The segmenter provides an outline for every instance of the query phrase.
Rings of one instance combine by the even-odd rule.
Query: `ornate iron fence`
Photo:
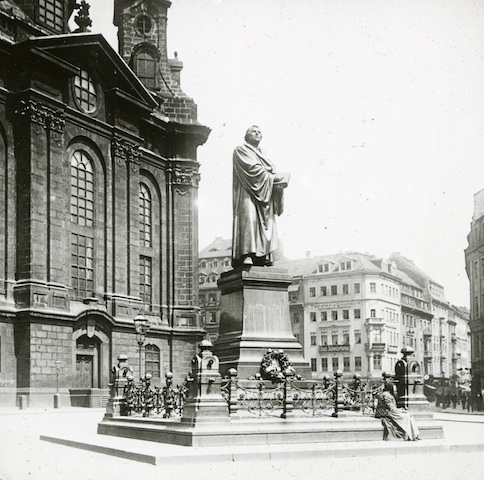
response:
[[[364,415],[372,415],[375,409],[377,397],[383,388],[383,384],[373,385],[369,383],[362,382],[360,377],[355,375],[351,385],[347,385],[342,382],[341,373],[336,372],[333,378],[327,376],[322,381],[314,380],[308,381],[296,378],[292,374],[283,376],[276,381],[263,380],[259,378],[243,381],[239,381],[236,370],[231,370],[222,385],[222,394],[228,403],[230,415],[243,412],[259,416],[276,416],[287,417],[290,412],[314,416],[320,416],[324,415],[337,417],[340,410],[347,410],[357,412]]]
[[[292,391],[292,406],[293,410],[299,410],[303,413],[314,416],[327,414],[334,410],[336,403],[336,397],[337,391],[334,382],[322,382],[324,383],[311,382],[305,386],[296,384],[298,382],[291,382],[290,387]]]
[[[168,418],[176,416],[182,416],[183,412],[183,408],[188,390],[186,382],[181,385],[173,386],[173,374],[167,372],[166,379],[166,384],[164,387],[152,386],[151,381],[152,376],[148,374],[143,378],[139,384],[135,383],[133,377],[128,377],[126,386],[124,388],[124,396],[126,403],[126,411],[128,415],[138,414],[147,417],[153,414],[160,415],[164,418]]]
[[[337,417],[340,411],[352,411],[365,415],[374,415],[376,399],[383,389],[383,384],[372,384],[363,382],[356,374],[350,384],[343,383],[340,372],[335,372],[334,378],[328,376],[321,380],[305,380],[296,377],[292,374],[280,377],[277,381],[264,380],[259,376],[249,380],[238,380],[236,371],[232,369],[222,383],[221,392],[228,405],[230,415],[268,416],[287,417],[291,412],[300,415]],[[155,415],[165,418],[181,417],[188,392],[188,385],[186,381],[180,385],[173,386],[173,374],[167,373],[165,387],[151,385],[151,374],[146,375],[139,383],[135,383],[132,376],[128,376],[123,392],[127,415],[140,415],[144,417]]]
[[[222,385],[222,394],[228,403],[231,414],[241,410],[260,416],[274,414],[274,412],[284,409],[285,399],[284,384],[271,385],[271,383],[260,380],[244,387],[237,382],[235,386],[230,380]],[[234,386],[236,398],[234,402]]]

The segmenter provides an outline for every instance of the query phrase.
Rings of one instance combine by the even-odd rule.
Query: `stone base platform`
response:
[[[369,442],[382,440],[383,430],[380,420],[374,418],[348,415],[339,418],[325,417],[313,417],[281,419],[277,418],[248,418],[232,419],[228,422],[204,422],[192,424],[176,420],[136,417],[106,417],[98,425],[98,434],[185,446],[200,447],[286,444],[344,442]],[[421,439],[443,439],[443,427],[436,422],[431,415],[415,415]]]

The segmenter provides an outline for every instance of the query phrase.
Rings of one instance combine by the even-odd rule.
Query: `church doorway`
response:
[[[97,314],[84,314],[78,321],[72,337],[72,368],[71,385],[69,389],[71,401],[71,406],[86,407],[104,407],[109,398],[109,390],[111,355],[111,341],[109,325],[105,318]]]
[[[100,382],[99,375],[100,371],[99,366],[99,342],[97,338],[88,338],[86,334],[77,340],[76,345],[76,367],[75,388],[87,389],[92,388],[99,388]]]

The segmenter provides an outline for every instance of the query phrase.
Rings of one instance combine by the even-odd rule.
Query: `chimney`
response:
[[[172,78],[176,83],[179,87],[181,83],[181,77],[180,73],[183,68],[183,62],[181,62],[178,58],[178,52],[174,51],[174,58],[168,60]]]

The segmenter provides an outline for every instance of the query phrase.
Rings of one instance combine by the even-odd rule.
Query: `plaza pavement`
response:
[[[243,447],[224,447],[202,448],[182,447],[97,435],[96,428],[104,413],[104,409],[19,409],[0,409],[0,480],[66,480],[167,479],[226,480],[243,478],[248,480],[283,479],[376,479],[475,480],[484,478],[484,414],[480,412],[469,413],[460,409],[436,410],[435,417],[444,426],[444,439],[415,442],[371,442]],[[73,443],[96,445],[92,451],[45,441],[40,439],[70,438]],[[102,453],[108,447],[122,451],[138,452],[135,460]]]

